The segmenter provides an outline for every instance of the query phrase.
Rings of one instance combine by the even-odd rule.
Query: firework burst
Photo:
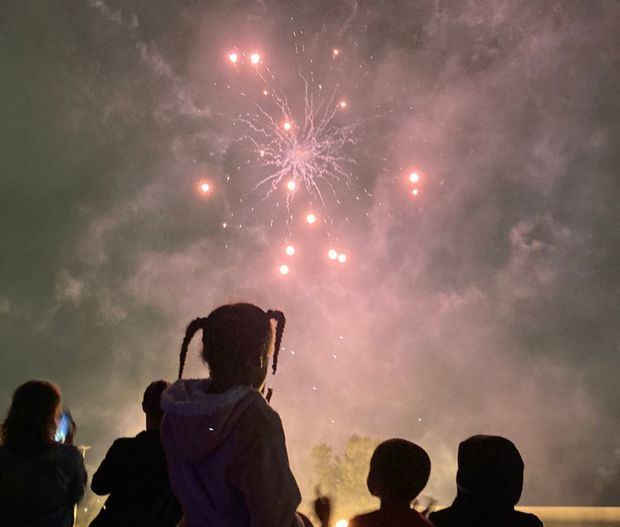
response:
[[[299,188],[304,188],[325,206],[324,192],[328,188],[335,196],[337,184],[350,185],[352,176],[350,171],[356,160],[345,152],[347,145],[357,145],[356,132],[362,121],[356,121],[343,125],[338,123],[337,115],[347,106],[338,99],[338,86],[325,97],[322,87],[315,87],[302,72],[298,72],[304,90],[303,109],[298,116],[292,110],[286,95],[275,89],[259,74],[266,86],[263,92],[269,93],[272,109],[261,103],[255,103],[255,112],[237,118],[236,122],[246,127],[247,131],[241,138],[252,146],[258,164],[270,173],[258,182],[255,189],[267,186],[267,197],[275,190],[284,187],[287,191],[287,205]]]

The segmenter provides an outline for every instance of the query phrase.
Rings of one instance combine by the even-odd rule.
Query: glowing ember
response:
[[[330,249],[327,254],[328,254],[328,258],[331,260],[336,260],[338,257],[338,252],[334,249]]]
[[[200,184],[200,189],[203,194],[207,194],[210,190],[210,186],[208,183],[204,182]]]
[[[336,48],[332,49],[332,56],[335,57],[339,56],[340,52],[340,50]]]
[[[284,264],[282,264],[279,268],[279,270],[280,274],[284,276],[289,274],[289,270],[290,272],[288,265]]]
[[[285,253],[289,256],[293,256],[296,252],[296,250],[294,246],[292,245],[288,245],[285,249]]]
[[[312,213],[308,213],[306,217],[306,222],[309,224],[314,224],[316,221],[316,215]]]
[[[412,191],[412,195],[417,196],[419,194],[419,190],[416,188],[415,187]]]
[[[341,100],[339,103],[339,107],[342,109],[343,109],[347,108],[348,104],[345,100]]]
[[[283,129],[287,131],[290,131],[292,127],[292,125],[289,121],[285,121],[282,125]]]
[[[239,58],[239,57],[238,53],[234,52],[230,52],[228,56],[229,61],[234,64],[238,62]]]
[[[345,263],[347,260],[347,255],[344,253],[340,253],[337,258],[340,263]]]
[[[266,89],[265,88],[262,92],[263,95],[265,96],[269,95],[269,91]]]
[[[412,172],[409,177],[410,182],[413,183],[417,183],[420,179],[420,177],[418,173],[414,172]]]
[[[287,189],[292,192],[296,190],[297,186],[296,182],[294,180],[290,180],[287,184]]]
[[[257,65],[261,60],[261,56],[258,52],[254,52],[250,54],[250,61],[252,65]]]

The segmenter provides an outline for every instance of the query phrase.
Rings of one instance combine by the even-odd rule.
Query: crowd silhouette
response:
[[[144,392],[142,406],[146,419],[146,429],[135,437],[116,439],[92,478],[91,489],[108,499],[90,526],[219,527],[312,527],[311,519],[297,511],[302,498],[289,464],[283,428],[279,415],[269,404],[271,393],[265,386],[270,363],[275,374],[286,320],[282,311],[263,310],[251,304],[241,303],[218,307],[208,317],[195,319],[188,325],[181,349],[178,380],[171,385],[162,380],[151,383]],[[431,471],[431,459],[422,447],[404,439],[392,438],[380,444],[371,457],[367,483],[369,492],[381,500],[379,509],[352,517],[349,527],[533,527],[543,525],[536,516],[517,512],[514,508],[521,495],[524,465],[516,446],[506,438],[480,435],[461,442],[458,452],[457,495],[451,506],[435,512],[417,512],[411,505],[427,484]],[[82,455],[72,443],[76,427],[72,419],[66,437],[56,435],[62,415],[61,390],[50,382],[34,380],[17,387],[6,417],[0,427],[0,527],[71,527],[74,523],[74,508],[84,494],[87,478]],[[202,358],[209,371],[204,379],[182,379],[189,343],[198,331],[202,337]],[[313,504],[318,526],[331,526],[331,498],[320,495]]]

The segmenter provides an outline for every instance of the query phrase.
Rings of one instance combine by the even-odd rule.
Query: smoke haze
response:
[[[0,393],[5,409],[15,386],[32,377],[57,381],[78,424],[81,442],[94,445],[87,461],[94,467],[115,436],[136,433],[142,425],[139,402],[144,387],[154,378],[174,378],[184,325],[222,303],[243,300],[284,311],[288,319],[278,376],[267,380],[275,389],[273,405],[282,415],[294,470],[301,486],[312,490],[310,448],[323,441],[338,447],[353,433],[379,438],[406,437],[427,448],[434,465],[427,493],[445,503],[453,497],[457,442],[475,433],[502,434],[516,442],[527,464],[523,504],[620,504],[620,391],[616,382],[620,365],[620,198],[619,157],[620,3],[610,0],[547,2],[496,0],[191,2],[70,0],[59,3],[30,0],[5,3],[0,21],[1,78],[0,307],[1,354]],[[246,111],[257,85],[229,69],[222,58],[232,46],[261,48],[293,102],[299,89],[298,62],[314,57],[316,74],[348,96],[353,114],[371,118],[360,128],[352,188],[339,188],[340,202],[325,205],[350,261],[337,268],[310,254],[325,254],[329,242],[319,234],[298,233],[298,264],[285,279],[277,273],[287,229],[280,205],[250,191],[256,183],[230,117]],[[414,168],[424,175],[420,196],[411,200],[406,175]],[[195,343],[188,364],[188,376],[206,376]],[[214,193],[206,200],[196,189],[203,176],[214,183]],[[292,32],[303,29],[304,57],[295,54]],[[342,65],[334,71],[329,53],[333,46],[343,51]]]

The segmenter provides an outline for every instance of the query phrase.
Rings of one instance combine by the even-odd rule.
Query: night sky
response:
[[[242,300],[285,311],[288,319],[272,403],[283,417],[293,469],[308,498],[312,487],[311,446],[324,441],[339,448],[353,432],[377,438],[406,437],[428,449],[434,465],[427,493],[446,503],[453,495],[457,442],[475,433],[501,434],[514,440],[526,461],[525,504],[620,504],[620,206],[620,1],[421,0],[297,1],[9,0],[0,7],[0,398],[4,414],[14,387],[33,377],[58,381],[78,425],[79,441],[93,446],[86,459],[92,471],[114,437],[136,433],[143,425],[139,402],[146,383],[157,378],[174,379],[185,324],[223,303]],[[331,132],[354,124],[354,139],[340,149],[350,181],[324,180],[325,204],[301,184],[286,209],[287,188],[255,185],[270,174],[250,140],[247,122],[262,104],[278,127],[281,119],[303,120],[304,96],[301,74],[312,80],[311,92],[328,107],[333,90],[348,105],[333,118]],[[290,102],[291,116],[280,115],[260,77]],[[207,376],[195,343],[188,364],[188,375]],[[346,264],[328,260],[329,247],[347,254]],[[253,50],[262,54],[255,68],[247,60]],[[304,222],[309,210],[318,216],[314,226]],[[295,256],[283,253],[287,242],[295,244]],[[412,170],[421,175],[417,185],[407,180]],[[228,57],[233,49],[241,55],[234,65]]]

